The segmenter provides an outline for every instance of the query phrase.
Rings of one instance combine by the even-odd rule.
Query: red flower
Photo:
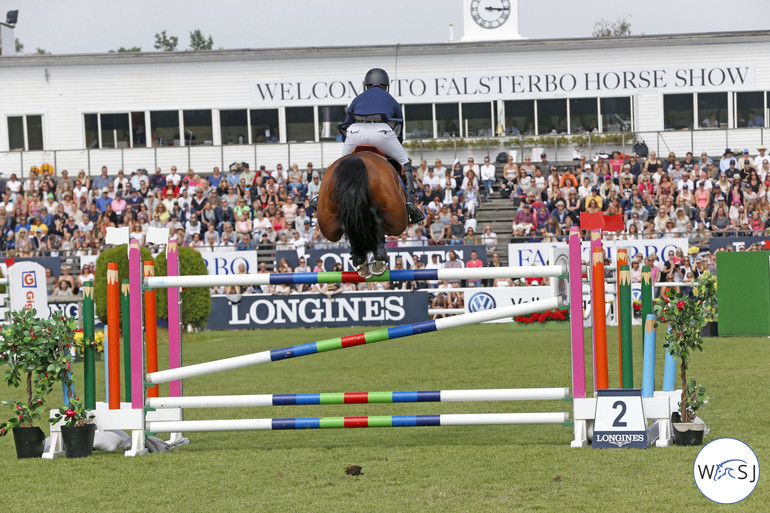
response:
[[[683,310],[685,306],[685,302],[682,300],[680,300],[676,305],[679,311]]]
[[[662,317],[660,318],[661,322],[666,322],[666,321],[665,317]]]
[[[23,415],[19,415],[18,418],[21,420],[23,420]]]
[[[74,417],[76,414],[75,410],[71,409],[67,409],[65,413],[66,416],[70,418]]]

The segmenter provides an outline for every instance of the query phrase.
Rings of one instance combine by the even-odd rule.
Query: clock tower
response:
[[[522,37],[518,31],[518,0],[463,0],[463,9],[464,31],[461,41],[487,41],[521,39]]]

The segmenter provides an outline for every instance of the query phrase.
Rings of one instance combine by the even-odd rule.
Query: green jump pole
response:
[[[84,366],[84,396],[85,408],[89,410],[94,410],[96,405],[95,386],[95,359],[94,336],[94,288],[93,281],[85,281],[83,288],[83,324]]]
[[[641,274],[641,311],[642,327],[641,325],[642,337],[640,340],[644,340],[646,320],[649,315],[654,315],[652,303],[653,294],[651,270],[649,266],[643,266]]]
[[[629,265],[621,265],[619,269],[617,283],[619,300],[621,353],[622,380],[621,387],[625,389],[633,388],[633,364],[632,341],[632,319],[631,282],[630,269]]]
[[[124,362],[125,401],[130,403],[132,401],[131,380],[131,362],[130,339],[130,315],[129,280],[122,280],[121,285],[121,304],[122,316],[123,338]]]

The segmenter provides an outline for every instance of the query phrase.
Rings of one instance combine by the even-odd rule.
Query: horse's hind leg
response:
[[[381,239],[376,248],[374,255],[374,262],[370,264],[370,269],[373,275],[378,276],[382,275],[387,270],[388,266],[388,259],[383,240]]]

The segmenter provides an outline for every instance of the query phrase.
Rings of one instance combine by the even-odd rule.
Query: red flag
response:
[[[5,261],[6,267],[9,268],[15,264],[15,262],[13,258],[6,258]]]
[[[763,249],[768,250],[770,250],[770,240],[767,240],[763,241]]]
[[[623,231],[625,227],[624,228],[623,215],[604,215],[604,231]]]
[[[581,230],[604,229],[604,217],[601,212],[593,213],[581,212],[580,217],[580,226]]]

